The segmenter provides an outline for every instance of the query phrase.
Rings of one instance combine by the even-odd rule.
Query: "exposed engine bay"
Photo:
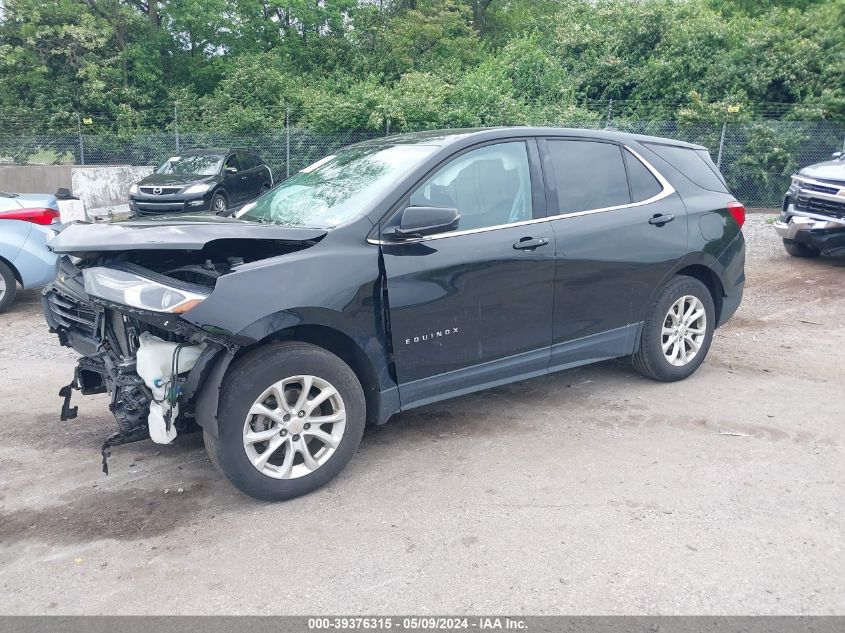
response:
[[[288,243],[277,241],[225,239],[211,242],[200,250],[134,250],[63,255],[56,281],[44,290],[42,298],[44,313],[52,332],[57,334],[61,343],[81,353],[71,382],[58,393],[63,398],[61,421],[75,418],[79,409],[70,405],[74,389],[85,395],[110,393],[110,408],[119,429],[105,440],[102,448],[104,472],[108,473],[107,459],[112,446],[148,439],[164,444],[171,443],[177,434],[198,430],[194,399],[213,361],[223,354],[234,355],[239,346],[223,333],[208,331],[179,317],[211,294],[218,279],[244,264],[306,248],[309,243]]]

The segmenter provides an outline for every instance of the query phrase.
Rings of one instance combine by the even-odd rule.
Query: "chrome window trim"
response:
[[[376,245],[400,245],[417,243],[479,233],[508,228],[531,225],[549,221],[570,218],[638,207],[653,203],[673,195],[676,191],[669,181],[648,161],[628,145],[621,146],[628,151],[646,167],[651,174],[655,177],[662,188],[660,192],[645,200],[626,204],[567,213],[516,222],[460,231],[445,232],[419,238],[404,240],[378,240],[369,237],[366,242]]]

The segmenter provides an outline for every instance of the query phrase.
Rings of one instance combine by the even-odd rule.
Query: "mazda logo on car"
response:
[[[154,187],[153,189],[153,193],[156,195],[161,195],[162,193],[162,188],[160,187]]]

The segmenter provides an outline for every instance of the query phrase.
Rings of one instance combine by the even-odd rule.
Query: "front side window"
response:
[[[232,154],[226,159],[224,167],[227,169],[230,168],[235,168],[236,170],[240,170],[240,164],[238,160],[236,155]]]
[[[437,146],[419,145],[375,145],[348,148],[326,157],[305,168],[257,200],[254,206],[248,207],[238,215],[240,219],[281,224],[285,226],[313,228],[331,228],[351,220],[361,214],[364,206],[386,194],[405,176],[436,150]]]
[[[621,147],[614,144],[595,141],[567,140],[549,140],[547,144],[559,202],[559,212],[563,214],[629,204],[631,201]]]
[[[165,174],[182,174],[208,176],[219,173],[222,161],[222,156],[218,154],[196,154],[198,155],[175,156],[170,158],[156,170],[156,173]]]
[[[531,185],[526,145],[520,141],[486,146],[463,154],[439,170],[410,195],[409,206],[456,208],[461,215],[457,230],[477,229],[532,219]]]

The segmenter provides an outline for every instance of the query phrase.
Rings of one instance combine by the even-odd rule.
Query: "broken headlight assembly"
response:
[[[91,267],[83,270],[85,290],[87,294],[111,302],[155,312],[182,314],[195,307],[209,296],[209,292],[201,287],[165,277],[129,264],[124,264],[117,267]]]

